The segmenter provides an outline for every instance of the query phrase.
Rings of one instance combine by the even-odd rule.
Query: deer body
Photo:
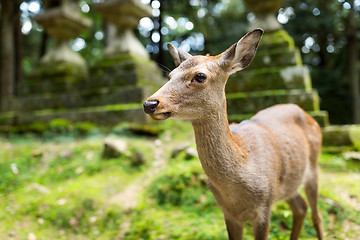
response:
[[[256,30],[248,34],[222,54],[214,57],[206,56],[192,56],[168,44],[171,53],[178,67],[171,72],[169,82],[147,100],[144,105],[145,112],[155,119],[162,120],[171,117],[190,120],[193,126],[198,153],[203,168],[208,177],[208,183],[209,187],[223,211],[228,232],[230,239],[242,239],[243,224],[247,221],[253,221],[255,239],[267,239],[269,231],[271,205],[275,202],[281,200],[287,200],[294,215],[291,239],[298,239],[307,209],[307,205],[297,190],[303,182],[312,211],[312,219],[317,233],[318,239],[322,239],[321,219],[317,207],[317,160],[321,147],[321,132],[317,122],[296,105],[290,104],[277,105],[261,111],[249,120],[229,126],[226,109],[225,85],[229,74],[244,68],[251,62],[256,50],[263,30]]]

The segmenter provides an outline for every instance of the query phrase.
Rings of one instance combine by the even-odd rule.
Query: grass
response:
[[[193,133],[190,124],[170,121],[159,127],[165,130],[156,138],[136,136],[118,129],[111,134],[128,142],[130,152],[137,150],[141,152],[147,161],[143,166],[132,166],[128,155],[110,159],[102,159],[102,153],[104,136],[100,135],[81,138],[71,135],[52,136],[45,138],[30,136],[13,136],[9,138],[0,138],[0,239],[27,239],[34,235],[39,239],[210,239],[227,239],[226,229],[221,212],[206,185],[206,177],[197,158],[188,159],[182,154],[170,159],[171,151],[178,143],[189,142],[195,147]],[[320,160],[320,197],[319,204],[323,218],[327,239],[356,239],[360,233],[360,163],[352,161],[346,161],[340,155],[322,154]],[[286,203],[280,202],[273,207],[270,239],[289,239],[292,215]],[[116,196],[124,192],[134,182],[142,185],[136,194],[137,208],[126,209]],[[311,224],[310,211],[308,212],[300,239],[316,239],[315,232]],[[253,239],[251,226],[247,224],[244,239]],[[167,164],[156,171],[158,158],[165,158]],[[129,201],[135,200],[129,197]]]

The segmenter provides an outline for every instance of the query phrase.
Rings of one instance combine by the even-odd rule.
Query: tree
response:
[[[1,109],[5,108],[4,103],[5,99],[13,96],[14,92],[15,66],[15,34],[14,36],[15,28],[14,19],[17,15],[16,14],[16,5],[14,1],[1,0],[1,21],[0,25],[1,29],[0,40],[1,46],[0,69],[1,67],[0,84],[0,97]]]
[[[355,83],[359,73],[356,67],[358,59],[357,55],[359,50],[356,46],[356,35],[358,30],[355,26],[359,26],[359,6],[344,0],[289,0],[284,3],[284,12],[290,12],[288,21],[284,25],[285,29],[294,37],[295,43],[302,51],[304,63],[310,66],[311,73],[314,87],[318,89],[321,100],[321,108],[328,111],[330,115],[330,119],[332,123],[348,123],[355,122],[355,116],[359,108],[355,99],[359,94],[359,88],[350,83]],[[349,24],[349,19],[353,19],[353,25]],[[351,17],[352,11],[355,17]]]
[[[359,56],[358,52],[356,31],[355,8],[355,1],[354,1],[349,12],[348,19],[348,32],[347,36],[348,46],[348,62],[349,60],[348,69],[348,75],[351,94],[353,113],[353,123],[360,123],[360,95],[359,74],[359,70],[357,66],[358,64],[358,56]]]

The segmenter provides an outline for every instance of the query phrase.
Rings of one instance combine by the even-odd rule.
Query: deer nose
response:
[[[150,101],[145,101],[143,105],[144,109],[144,112],[147,114],[153,114],[156,110],[159,103],[159,101],[157,100],[152,100]]]

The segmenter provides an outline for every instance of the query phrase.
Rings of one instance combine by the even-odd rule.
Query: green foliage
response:
[[[123,135],[117,132],[129,145],[129,156],[136,151],[142,152],[148,163],[139,167],[132,166],[128,155],[106,160],[100,159],[104,141],[100,138],[85,138],[77,139],[71,138],[65,141],[52,140],[40,141],[32,137],[0,139],[0,173],[2,177],[0,183],[0,239],[9,239],[9,233],[15,232],[15,238],[27,239],[29,232],[33,232],[39,239],[118,239],[150,239],[228,239],[222,212],[206,185],[206,178],[198,159],[187,160],[184,155],[179,154],[175,159],[170,159],[160,172],[154,171],[155,149],[153,138]],[[319,207],[324,221],[323,225],[329,239],[356,239],[359,235],[360,215],[358,211],[360,199],[360,163],[347,161],[341,155],[322,154],[320,160],[320,192]],[[160,126],[164,129],[160,136],[164,157],[169,157],[174,143],[183,142],[192,136],[191,124],[170,121]],[[273,206],[270,239],[289,239],[292,220],[292,214],[286,202],[280,202]],[[137,192],[138,206],[132,211],[122,209],[122,204],[116,200],[116,196],[124,191],[134,181],[144,185]],[[301,239],[312,239],[316,237],[311,221],[311,213],[309,208],[301,235]],[[244,239],[253,239],[253,233],[251,224],[246,224]],[[57,127],[67,127],[66,122],[59,120],[52,124]],[[145,176],[147,181],[137,181]],[[19,170],[14,172],[14,166]],[[129,226],[124,231],[123,226]]]
[[[57,118],[47,123],[41,122],[34,122],[29,125],[8,126],[4,126],[0,127],[0,135],[13,136],[19,139],[21,134],[32,134],[41,138],[46,139],[53,139],[59,137],[63,137],[67,136],[72,137],[82,137],[94,135],[102,135],[103,127],[98,126],[91,122],[71,122],[65,119]]]
[[[198,211],[202,212],[207,210],[213,208],[216,204],[213,198],[209,193],[209,191],[206,186],[206,177],[198,161],[184,161],[184,160],[178,163],[173,163],[174,165],[158,176],[151,184],[149,188],[149,196],[159,205],[165,205],[169,204],[175,206],[180,206],[184,208],[184,210],[194,211]]]
[[[105,161],[101,159],[102,140],[97,138],[89,140],[58,142],[40,142],[32,137],[28,139],[13,139],[9,141],[0,140],[0,173],[2,177],[0,184],[0,239],[6,239],[9,232],[16,230],[16,236],[22,239],[26,239],[29,232],[34,232],[39,238],[66,239],[74,239],[79,237],[83,239],[113,239],[118,233],[119,226],[123,221],[124,213],[121,207],[116,201],[110,200],[115,193],[121,192],[126,185],[140,175],[149,166],[133,167],[126,156]],[[127,141],[131,150],[143,151],[146,158],[153,156],[152,149],[144,140],[140,142],[135,139]],[[61,127],[67,127],[66,121],[53,121],[52,126]],[[27,224],[29,229],[18,229],[23,224]],[[6,218],[11,215],[11,219]]]
[[[295,45],[301,49],[305,44],[307,38],[312,37],[315,42],[310,48],[308,52],[302,54],[304,63],[310,66],[313,83],[313,87],[317,88],[322,99],[321,108],[328,111],[332,123],[350,123],[351,114],[349,105],[350,101],[349,86],[350,81],[347,77],[347,70],[349,63],[347,56],[347,44],[350,29],[348,23],[350,10],[345,8],[345,3],[353,5],[353,1],[338,1],[316,0],[288,0],[283,4],[285,8],[290,7],[293,9],[294,13],[284,27],[295,40]],[[357,6],[355,14],[359,14],[359,9]],[[360,23],[358,18],[356,18],[357,25]]]

